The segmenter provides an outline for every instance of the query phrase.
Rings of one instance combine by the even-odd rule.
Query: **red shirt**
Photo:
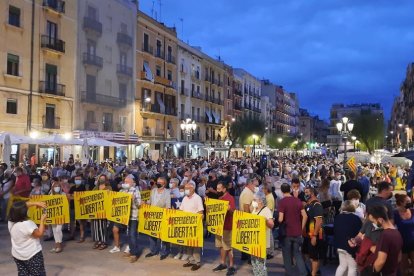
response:
[[[16,177],[15,188],[14,186],[15,195],[23,197],[29,197],[30,195],[31,188],[31,184],[29,176],[25,174],[19,175],[21,176]]]
[[[292,196],[290,197],[286,197],[281,200],[278,205],[278,211],[284,214],[284,221],[286,224],[286,229],[287,235],[285,236],[292,237],[297,237],[302,235],[302,229],[301,225],[302,221],[301,210],[302,212],[303,206],[301,200]]]
[[[218,199],[223,200],[230,202],[229,203],[229,208],[226,215],[223,229],[226,230],[232,230],[233,212],[236,208],[235,201],[234,197],[227,192],[220,198]]]

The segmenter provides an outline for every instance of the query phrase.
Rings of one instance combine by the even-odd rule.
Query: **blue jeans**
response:
[[[282,252],[284,265],[287,275],[295,275],[296,273],[294,269],[292,257],[296,260],[296,265],[299,271],[299,275],[308,275],[306,268],[300,249],[300,247],[303,242],[303,238],[300,236],[297,237],[287,237],[283,239],[282,244]]]
[[[138,246],[138,235],[137,231],[138,221],[136,220],[131,220],[129,221],[128,230],[128,238],[129,242],[130,254],[134,256],[138,256],[139,255]]]
[[[161,256],[165,256],[169,254],[170,252],[170,243],[166,242],[162,242],[160,239],[150,236],[149,238],[150,246],[150,250],[152,254],[156,254],[160,253]]]

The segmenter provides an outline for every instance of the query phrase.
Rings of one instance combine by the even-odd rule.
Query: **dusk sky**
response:
[[[312,114],[319,115],[325,119],[329,119],[329,110],[332,103],[380,102],[388,119],[393,99],[399,92],[400,85],[404,78],[407,65],[414,60],[414,1],[386,0],[278,0],[220,0],[200,1],[178,0],[162,0],[162,8],[160,13],[159,0],[142,0],[139,9],[150,15],[154,14],[169,26],[176,26],[179,38],[194,46],[201,46],[203,51],[213,57],[220,56],[230,66],[243,68],[259,78],[264,78],[282,86],[288,91],[298,93],[301,108],[307,108]],[[183,33],[180,19],[183,18]]]

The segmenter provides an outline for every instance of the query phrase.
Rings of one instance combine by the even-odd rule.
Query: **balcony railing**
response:
[[[188,96],[189,96],[189,90],[188,88],[180,87],[179,86],[179,91],[181,95]]]
[[[142,44],[142,51],[150,54],[153,55],[153,47],[149,45],[145,44]]]
[[[59,0],[43,0],[43,7],[47,9],[49,9],[55,12],[60,13],[65,13],[65,1]]]
[[[117,74],[123,75],[128,77],[132,77],[132,67],[130,67],[126,65],[122,64],[118,64],[117,67]]]
[[[60,117],[56,117],[44,116],[42,118],[42,122],[43,128],[48,129],[60,129]]]
[[[174,88],[176,88],[176,86],[174,82],[167,79],[159,76],[155,76],[154,81],[156,84],[160,84],[166,86]]]
[[[40,81],[39,84],[39,93],[43,93],[48,94],[60,96],[65,96],[65,85],[55,83],[44,81]]]
[[[125,107],[128,101],[124,98],[116,97],[100,94],[98,94],[94,92],[82,91],[81,96],[81,102],[94,104],[107,106],[118,107]]]
[[[84,126],[85,130],[94,131],[99,131],[99,124],[96,122],[89,122],[87,120],[84,124]]]
[[[132,47],[133,43],[133,38],[129,35],[125,33],[122,32],[118,32],[117,35],[117,43],[123,45],[127,46],[128,47]]]
[[[167,53],[167,59],[166,60],[167,62],[172,64],[176,64],[175,59],[176,58],[172,55],[168,55]]]
[[[221,121],[217,123],[216,120],[212,120],[210,123],[209,118],[208,116],[205,116],[205,123],[209,124],[218,125],[223,125],[222,121],[220,120]]]
[[[237,88],[234,89],[234,94],[240,96],[244,96],[242,94],[242,90]]]
[[[96,55],[95,55],[88,53],[83,53],[83,64],[88,65],[97,66],[95,67],[102,68],[103,64],[103,58]]]
[[[200,80],[200,76],[199,72],[195,72],[191,74],[191,78],[193,82],[199,82]]]
[[[102,23],[95,19],[90,17],[84,17],[83,26],[84,30],[87,31],[91,31],[99,36],[102,34]]]
[[[46,35],[42,35],[41,38],[41,47],[64,53],[65,53],[65,42],[62,40]]]
[[[158,58],[163,59],[165,58],[164,52],[162,50],[158,49],[157,48],[154,52],[154,56]]]
[[[166,106],[165,109],[165,113],[166,115],[177,116],[177,111],[174,107],[170,107]]]
[[[202,93],[200,92],[198,92],[194,90],[192,91],[191,92],[191,97],[199,99],[204,99],[204,97]]]
[[[207,74],[205,74],[204,80],[206,81],[210,81],[210,76]]]

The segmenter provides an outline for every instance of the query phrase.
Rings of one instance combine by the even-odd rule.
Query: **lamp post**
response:
[[[258,136],[254,134],[252,135],[253,141],[253,156],[255,159],[255,151],[256,143],[256,139],[258,139]]]
[[[394,131],[391,130],[390,132],[391,136],[391,152],[393,152],[394,144],[393,139],[394,141],[393,133],[394,135]]]
[[[354,126],[355,125],[351,122],[350,121],[348,117],[343,117],[340,122],[339,121],[336,125],[339,135],[340,133],[341,138],[345,139],[344,148],[344,164],[346,163],[347,159],[347,138],[352,131]]]
[[[409,149],[409,127],[407,127],[405,128],[406,132],[406,140],[407,152]]]
[[[398,132],[400,133],[398,135],[401,149],[403,148],[402,139],[402,132],[403,124],[401,123],[398,124],[399,130]]]
[[[189,151],[189,138],[192,132],[196,130],[197,126],[194,120],[192,122],[190,118],[185,119],[187,120],[182,121],[181,125],[180,125],[182,132],[183,130],[186,135],[187,141],[187,146],[185,150],[185,159],[188,155]]]

